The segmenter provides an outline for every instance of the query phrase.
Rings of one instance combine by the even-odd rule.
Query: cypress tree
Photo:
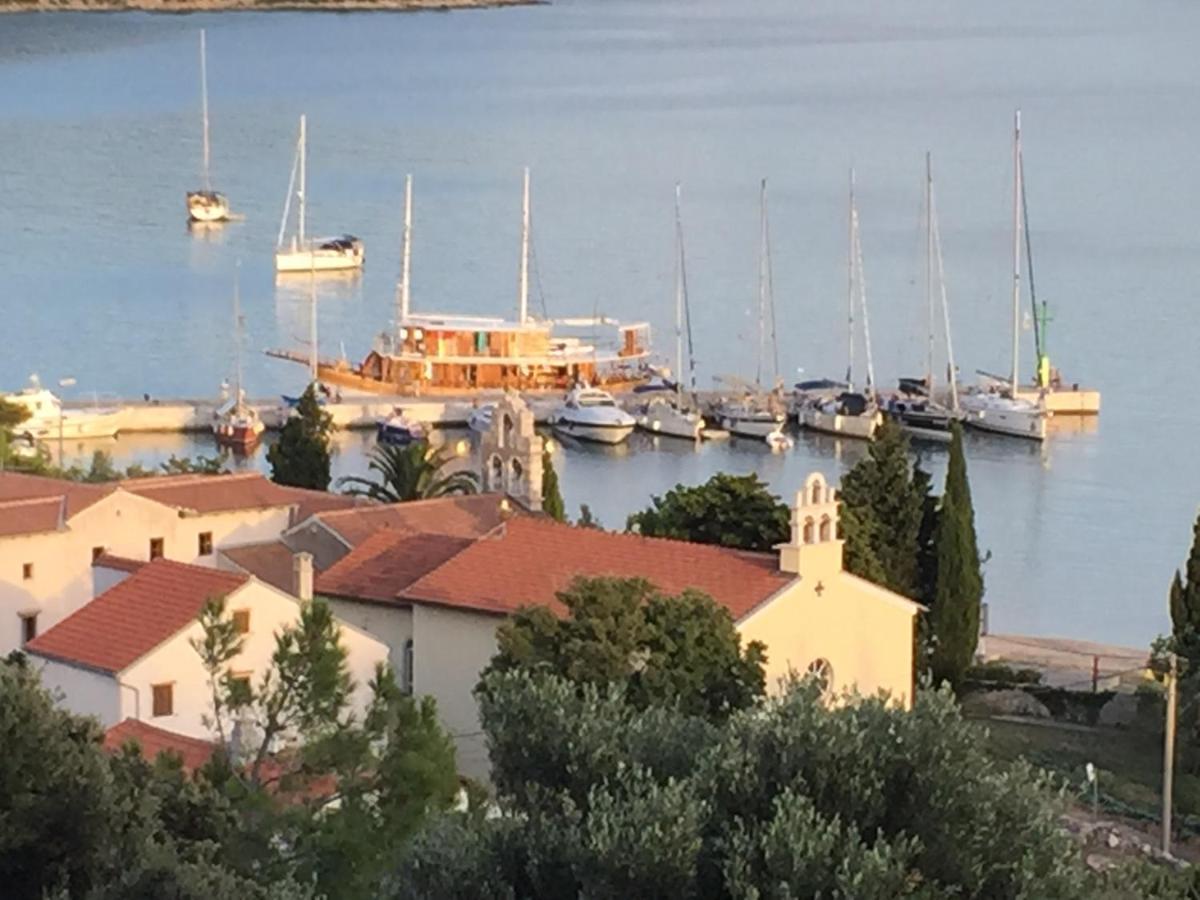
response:
[[[331,477],[331,460],[329,435],[332,428],[332,417],[322,409],[318,400],[314,383],[309,385],[298,403],[296,412],[285,424],[276,443],[270,447],[267,457],[272,467],[271,479],[279,484],[324,491],[328,489]]]
[[[840,493],[842,504],[841,516],[847,570],[905,596],[916,599],[922,598],[921,557],[922,524],[925,520],[930,479],[918,466],[910,466],[908,438],[898,425],[886,420],[878,430],[866,456],[843,478]]]
[[[974,524],[974,515],[962,442],[962,428],[954,424],[945,487],[933,537],[934,574],[930,618],[932,636],[931,665],[935,680],[957,684],[973,660],[978,640],[983,590],[983,580]]]
[[[1191,667],[1194,671],[1200,663],[1200,516],[1197,517],[1193,531],[1193,543],[1183,572],[1176,571],[1170,588],[1169,599],[1174,648],[1178,654],[1191,662]]]
[[[542,458],[542,511],[554,520],[561,522],[566,521],[565,504],[559,486],[557,474],[554,468],[549,450],[544,448]]]

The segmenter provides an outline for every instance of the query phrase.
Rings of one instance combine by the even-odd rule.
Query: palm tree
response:
[[[478,493],[478,479],[474,472],[466,470],[447,472],[447,468],[454,460],[454,455],[446,450],[432,447],[425,441],[416,441],[405,446],[378,444],[370,451],[368,469],[378,473],[378,480],[355,476],[341,477],[337,485],[347,494],[367,497],[385,503],[395,503],[453,495]]]

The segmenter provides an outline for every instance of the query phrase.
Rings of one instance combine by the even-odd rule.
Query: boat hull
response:
[[[653,406],[645,412],[637,416],[638,427],[652,434],[661,435],[694,441],[699,440],[705,427],[705,421],[697,415],[689,415],[673,408],[657,409]]]
[[[361,269],[364,263],[365,254],[335,251],[324,251],[319,250],[294,250],[278,251],[275,255],[276,271],[282,273],[293,273],[339,271]]]
[[[1039,410],[1009,410],[990,408],[968,408],[964,420],[967,426],[980,431],[1037,441],[1044,441],[1046,436],[1046,415]]]
[[[216,223],[228,221],[230,217],[230,210],[227,198],[222,194],[215,192],[188,192],[186,200],[189,221],[200,223]]]
[[[259,444],[263,431],[261,425],[257,428],[248,426],[232,425],[215,425],[214,430],[214,435],[217,445],[242,453],[247,453],[253,450]]]
[[[734,436],[764,439],[781,429],[785,423],[783,417],[770,419],[748,418],[742,418],[732,415],[719,414],[717,418],[719,426]]]
[[[799,414],[800,425],[809,430],[844,437],[863,440],[872,440],[881,421],[881,415],[877,412],[859,416],[847,415],[836,413],[826,413],[820,409],[802,409]]]
[[[635,426],[631,424],[610,424],[588,423],[559,417],[552,425],[558,431],[575,439],[596,443],[613,445],[623,443],[632,433]]]
[[[60,421],[57,417],[26,421],[19,426],[20,434],[29,436],[38,440],[56,440],[60,437],[65,440],[78,439],[100,439],[117,437],[123,423],[123,414],[119,409],[94,413],[78,412],[67,412]]]

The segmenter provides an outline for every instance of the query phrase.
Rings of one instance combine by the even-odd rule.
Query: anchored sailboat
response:
[[[1011,375],[1007,382],[989,376],[983,388],[965,394],[961,400],[965,415],[965,422],[975,429],[1040,441],[1045,440],[1048,414],[1039,397],[1037,402],[1021,397],[1019,393],[1019,336],[1021,320],[1021,304],[1022,184],[1020,129],[1020,110],[1014,118],[1014,148],[1013,239],[1012,360]]]
[[[797,389],[797,415],[801,425],[811,430],[852,438],[871,439],[882,419],[877,403],[866,296],[865,278],[858,215],[855,197],[855,178],[853,168],[850,174],[849,201],[849,236],[847,282],[847,305],[848,363],[844,391],[838,382],[829,381],[820,384],[833,386],[833,390],[806,390],[802,384]],[[856,339],[855,306],[861,314],[863,335],[866,353],[866,380],[863,392],[856,391],[854,381],[854,354]]]
[[[306,236],[306,208],[307,148],[306,116],[301,114],[299,135],[275,254],[276,271],[281,273],[339,271],[361,269],[366,258],[363,241],[351,234],[313,239]],[[290,240],[286,241],[291,203],[294,195],[297,201],[297,227]]]
[[[210,170],[210,148],[206,50],[206,33],[202,28],[200,35],[201,96],[202,102],[202,168],[203,190],[188,192],[186,198],[189,220],[198,223],[211,223],[227,221],[230,217],[229,203],[225,195],[212,189]]]
[[[925,271],[925,303],[927,315],[927,352],[924,378],[900,378],[899,395],[890,397],[884,412],[913,437],[946,442],[951,438],[951,424],[961,417],[957,391],[941,245],[934,196],[931,162],[931,155],[926,152],[924,214],[926,234]],[[939,289],[947,357],[948,407],[935,399],[935,342],[936,324],[935,279]]]
[[[239,275],[235,275],[234,295],[235,375],[232,392],[218,410],[214,413],[213,432],[218,445],[229,448],[239,453],[249,453],[257,445],[264,431],[264,425],[256,411],[245,402],[242,373],[242,356],[244,336],[244,323],[240,308],[240,269]]]

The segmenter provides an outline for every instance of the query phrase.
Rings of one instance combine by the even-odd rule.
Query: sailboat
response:
[[[199,223],[213,223],[227,221],[230,217],[229,203],[225,195],[212,189],[210,173],[210,150],[206,52],[206,34],[202,28],[200,35],[201,94],[202,102],[202,168],[203,190],[187,192],[186,199],[189,221]]]
[[[1020,111],[1017,110],[1014,122],[1014,149],[1013,238],[1012,361],[1011,374],[1007,382],[989,376],[983,387],[964,394],[962,401],[966,424],[979,430],[1040,441],[1045,440],[1048,414],[1040,399],[1035,401],[1019,396],[1019,337],[1021,318],[1021,308],[1022,180],[1020,138]]]
[[[214,414],[213,431],[217,444],[239,453],[249,453],[257,445],[264,431],[264,426],[257,412],[245,402],[245,394],[242,382],[242,348],[244,333],[244,324],[240,309],[240,278],[235,275],[234,298],[235,353],[236,360],[233,390]]]
[[[676,346],[674,380],[674,390],[668,393],[660,392],[649,400],[635,413],[638,427],[651,433],[681,438],[694,441],[699,440],[706,426],[702,416],[688,407],[684,394],[684,373],[683,364],[685,330],[687,339],[689,383],[693,394],[695,390],[694,360],[692,354],[691,335],[681,214],[681,188],[678,182],[675,186],[675,256],[674,293]]]
[[[301,115],[298,141],[275,253],[276,272],[316,272],[353,270],[362,268],[365,258],[365,249],[362,240],[351,234],[313,239],[306,236],[306,206],[307,150],[306,115]],[[290,240],[286,240],[292,197],[297,199],[297,227]]]
[[[874,375],[859,224],[855,195],[855,177],[852,169],[850,175],[849,202],[848,297],[848,364],[844,390],[823,392],[799,393],[797,415],[801,425],[810,430],[852,438],[871,439],[882,419],[876,400]],[[856,391],[854,385],[855,311],[856,303],[861,313],[866,354],[866,382],[863,392]]]
[[[925,284],[927,319],[927,354],[924,378],[901,378],[898,393],[887,401],[884,412],[912,436],[925,440],[950,441],[952,423],[961,418],[956,381],[941,246],[934,200],[931,155],[926,152],[924,217],[926,229]],[[935,399],[934,357],[935,353],[936,309],[934,286],[935,274],[939,286],[947,356],[947,376],[950,406],[946,406]]]
[[[1039,402],[1053,415],[1095,416],[1099,414],[1101,402],[1100,391],[1093,389],[1085,388],[1076,383],[1067,383],[1058,370],[1051,365],[1048,352],[1048,328],[1051,318],[1047,304],[1043,298],[1039,306],[1035,288],[1023,155],[1019,150],[1017,166],[1020,170],[1020,200],[1036,355],[1037,360],[1033,383],[1018,386],[1016,393],[1018,398]]]
[[[742,385],[741,396],[719,400],[714,409],[719,426],[734,435],[776,441],[776,434],[783,438],[782,431],[787,416],[775,406],[773,394],[764,394],[762,380],[766,338],[766,314],[771,313],[774,372],[778,380],[778,355],[775,340],[773,291],[770,258],[769,224],[767,202],[767,180],[763,178],[760,187],[760,236],[758,314],[759,341],[755,383],[752,390],[748,385]]]

